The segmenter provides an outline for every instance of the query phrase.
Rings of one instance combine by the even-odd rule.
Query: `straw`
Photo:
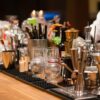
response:
[[[73,71],[68,65],[64,63],[60,63],[60,65],[64,67],[72,73]]]
[[[94,44],[93,42],[94,49],[95,51],[96,39],[96,25],[94,28]]]
[[[7,51],[6,48],[5,44],[3,40],[1,40],[1,42],[4,47],[5,51]]]

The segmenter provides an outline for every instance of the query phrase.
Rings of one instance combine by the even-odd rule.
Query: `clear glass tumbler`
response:
[[[47,82],[54,83],[59,83],[57,82],[61,81],[61,65],[59,63],[59,52],[58,48],[54,47],[50,47],[52,48],[47,48],[46,52],[47,50],[46,55],[46,61],[45,66],[46,64],[45,69],[45,77]]]
[[[33,76],[36,75],[37,76],[38,75],[41,77],[42,74],[43,74],[44,68],[44,63],[45,57],[44,52],[45,54],[45,49],[43,48],[36,48],[38,47],[34,48],[31,50],[32,56],[32,60],[30,62],[29,68],[31,69]],[[39,74],[40,74],[41,74],[40,76]]]

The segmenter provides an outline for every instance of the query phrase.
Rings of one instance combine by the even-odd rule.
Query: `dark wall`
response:
[[[84,26],[86,26],[88,21],[89,21],[89,8],[88,10],[89,6],[88,8],[89,3],[88,5],[88,0],[67,0],[67,16],[68,20],[69,20],[74,24],[72,25],[81,30],[83,30]]]
[[[3,19],[5,15],[11,15],[15,14],[13,15],[18,15],[20,20],[23,20],[30,16],[30,14],[33,9],[38,10],[44,9],[42,10],[47,11],[56,11],[60,12],[63,18],[65,17],[65,12],[66,2],[65,4],[66,0],[3,0],[1,1],[0,2],[0,18],[1,18]]]
[[[36,0],[3,0],[1,1],[0,2],[0,18],[4,19],[5,15],[18,15],[21,20],[28,17],[30,12],[33,11],[31,10],[36,8]]]
[[[66,18],[66,10],[67,0],[40,0],[40,6],[39,4],[40,8],[41,9],[42,9],[46,11],[56,11],[60,13],[61,14],[61,18],[64,19]]]
[[[18,2],[17,0],[16,1],[12,0],[1,0],[0,3],[0,17],[3,18],[4,18],[5,15],[12,14],[17,14],[17,10]]]
[[[0,3],[0,19],[2,18],[3,20],[5,15],[18,15],[20,20],[22,21],[23,20],[30,16],[31,11],[35,9],[36,10],[41,10],[41,9],[45,11],[58,11],[61,15],[62,18],[60,19],[66,20],[66,19],[72,22],[75,27],[81,29],[85,26],[88,20],[88,0],[1,0]]]

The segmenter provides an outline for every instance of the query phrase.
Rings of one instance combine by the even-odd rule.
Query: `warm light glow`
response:
[[[31,14],[32,17],[36,17],[36,11],[34,9]]]
[[[38,14],[39,17],[43,17],[44,13],[43,10],[40,10]]]

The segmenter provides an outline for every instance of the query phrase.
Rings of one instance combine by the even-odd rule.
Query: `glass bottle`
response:
[[[61,58],[62,58],[66,57],[65,48],[65,38],[64,40],[65,35],[65,31],[62,29],[60,29],[60,34],[61,42],[59,46],[59,49]]]

